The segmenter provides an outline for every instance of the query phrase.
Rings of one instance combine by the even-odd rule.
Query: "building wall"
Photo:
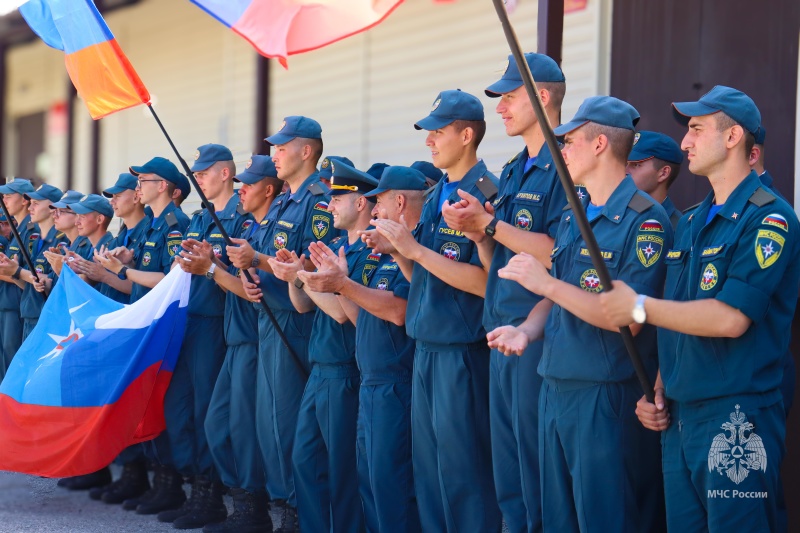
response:
[[[288,71],[275,62],[271,66],[271,88],[269,97],[270,131],[277,130],[284,115],[306,114],[321,121],[327,154],[346,155],[362,166],[378,161],[400,164],[429,158],[422,133],[413,129],[412,123],[426,115],[439,90],[459,88],[480,96],[485,105],[489,127],[480,154],[494,172],[521,146],[518,140],[508,140],[494,109],[495,102],[483,95],[483,88],[501,75],[509,51],[491,2],[470,0],[436,4],[433,0],[407,0],[385,21],[374,29],[313,52],[290,57]],[[229,145],[239,163],[245,162],[253,150],[256,54],[245,41],[185,0],[145,0],[135,6],[114,11],[105,19],[152,95],[154,106],[183,156],[190,162],[198,145],[213,141]],[[56,108],[65,101],[69,83],[60,53],[37,41],[11,48],[8,56],[7,131],[5,174],[15,172],[14,119],[29,113]],[[585,9],[566,15],[563,58],[568,87],[564,116],[569,119],[583,98],[607,90],[608,46],[605,29],[610,0],[589,0]],[[101,119],[101,185],[108,186],[129,166],[159,155],[175,159],[147,109],[141,106]],[[81,102],[75,108],[74,186],[85,191],[89,187],[91,119]],[[56,126],[48,128],[42,177],[59,186],[65,186],[66,131]],[[520,0],[511,18],[524,49],[535,50],[537,0]],[[63,124],[54,110],[52,124]]]

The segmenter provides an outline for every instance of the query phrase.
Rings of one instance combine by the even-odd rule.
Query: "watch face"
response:
[[[634,321],[639,324],[643,324],[646,319],[646,314],[643,306],[638,306],[633,309],[632,316]]]

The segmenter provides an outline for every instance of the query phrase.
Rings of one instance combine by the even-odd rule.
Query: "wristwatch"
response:
[[[256,252],[253,259],[252,258],[251,265],[253,267],[257,267],[260,263],[259,256],[258,252]]]
[[[216,263],[211,263],[211,265],[209,269],[206,273],[205,275],[207,279],[212,280],[214,279],[214,274],[216,267]]]
[[[294,286],[297,288],[302,290],[304,286],[304,283],[299,277],[294,280]]]
[[[127,275],[128,267],[123,265],[117,275],[120,280],[125,280],[127,279]]]
[[[22,268],[21,266],[18,266],[17,271],[16,269],[15,273],[10,277],[15,280],[20,280],[20,276]]]
[[[646,321],[646,313],[644,304],[647,297],[646,295],[641,294],[638,295],[636,300],[635,305],[632,311],[632,317],[634,321],[638,324],[644,324]]]
[[[499,221],[496,217],[493,217],[493,218],[490,222],[484,229],[484,233],[488,236],[492,237],[495,235],[496,231],[496,226]]]

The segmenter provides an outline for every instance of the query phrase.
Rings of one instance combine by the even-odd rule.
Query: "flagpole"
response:
[[[20,251],[23,257],[24,262],[29,269],[38,284],[40,281],[38,275],[31,258],[27,250],[25,243],[22,242],[21,237],[18,231],[15,219],[10,214],[4,200],[4,195],[0,192],[0,207],[9,223],[13,235],[17,242],[18,242]],[[43,296],[46,298],[47,294],[43,292]]]
[[[222,236],[227,246],[232,246],[234,245],[218,217],[213,206],[208,200],[196,180],[187,163],[182,157],[176,147],[151,104],[146,104],[184,170],[193,187],[200,197],[202,207],[206,208]],[[282,342],[288,351],[291,358],[303,375],[308,376],[308,372],[298,356],[289,343],[289,342],[273,313],[262,294],[260,301],[262,307],[279,336]],[[249,283],[256,283],[247,269],[241,269]]]
[[[502,0],[492,0],[504,31],[505,36],[521,75],[522,79],[555,164],[569,204],[598,276],[605,291],[611,291],[613,287],[611,278],[600,252],[599,247],[575,189],[574,184],[569,174],[554,132],[541,102],[535,82],[526,61]],[[648,401],[654,403],[654,392],[633,339],[632,332],[627,325],[619,330],[640,384]]]

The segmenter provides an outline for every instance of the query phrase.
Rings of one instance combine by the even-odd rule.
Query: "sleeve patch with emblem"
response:
[[[328,203],[324,201],[319,201],[314,205],[314,209],[318,210],[325,211],[327,212],[329,208]]]
[[[759,264],[762,269],[766,269],[775,263],[778,259],[782,251],[786,239],[781,235],[771,230],[762,229],[758,231],[755,242],[755,254]]]
[[[786,220],[782,215],[775,213],[768,215],[762,220],[762,225],[768,225],[777,227],[781,229],[786,232],[788,232],[788,224]]]
[[[182,233],[179,231],[172,231],[167,234],[167,239],[183,238],[182,237]],[[193,233],[195,234],[190,234],[190,236],[192,235],[199,236],[199,233]]]
[[[330,225],[330,220],[329,216],[325,215],[312,215],[312,232],[314,236],[318,239],[322,239],[328,232]]]
[[[637,257],[642,265],[647,269],[657,263],[662,253],[664,241],[663,234],[663,226],[656,220],[648,220],[641,225],[636,239],[636,245]]]

